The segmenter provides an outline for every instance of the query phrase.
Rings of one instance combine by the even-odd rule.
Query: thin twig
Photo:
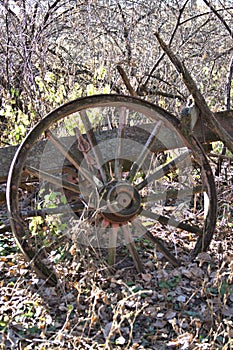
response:
[[[210,2],[206,0],[203,0],[205,3],[218,18],[222,23],[225,27],[226,29],[229,33],[232,39],[233,39],[233,31],[229,26],[224,19],[220,14]]]
[[[229,73],[227,77],[226,92],[226,106],[227,110],[230,110],[231,106],[231,86],[233,74],[233,55],[232,55],[229,68]]]
[[[210,11],[206,11],[208,12],[200,13],[198,14],[190,17],[186,19],[181,22],[180,21],[180,25],[182,25],[190,21],[194,21],[193,20],[198,18],[201,17],[208,15],[212,12]],[[228,7],[224,9],[220,9],[216,10],[216,12],[220,12],[224,11],[231,10],[233,9],[233,7]]]
[[[173,33],[171,35],[169,42],[169,46],[170,46],[175,36],[177,30],[180,24],[181,17],[189,0],[186,0],[183,6],[179,11],[179,15],[177,19],[176,24],[174,28]],[[151,70],[143,86],[145,89],[147,85],[148,84],[151,77],[156,69],[159,65],[160,63],[163,59],[165,55],[165,53],[163,53],[159,58]]]

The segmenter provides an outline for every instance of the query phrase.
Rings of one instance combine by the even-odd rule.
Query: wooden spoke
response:
[[[143,196],[141,199],[142,203],[153,202],[155,202],[164,199],[164,198],[169,199],[183,198],[187,196],[191,196],[195,194],[202,193],[203,191],[203,187],[201,186],[194,186],[196,187],[185,189],[179,189],[181,190],[173,189],[168,189],[167,191],[163,192],[158,192],[158,193],[146,196]]]
[[[136,246],[128,225],[122,225],[121,227],[122,229],[126,244],[127,247],[129,251],[132,256],[137,272],[139,273],[143,272],[143,266],[140,259],[139,255],[137,251]]]
[[[118,180],[121,178],[122,174],[122,161],[120,158],[122,151],[125,134],[125,130],[127,119],[127,111],[125,107],[123,107],[120,109],[119,116],[119,122],[117,136],[117,141],[115,157],[114,166],[114,171],[115,179]]]
[[[117,241],[117,237],[119,226],[118,224],[113,224],[112,223],[111,228],[109,231],[109,239],[108,256],[108,264],[111,266],[115,265],[116,261],[116,251]]]
[[[27,217],[27,218],[40,216],[43,217],[47,216],[48,215],[61,214],[65,214],[70,212],[71,210],[75,212],[82,212],[84,208],[84,204],[81,202],[80,203],[74,204],[64,205],[60,205],[55,208],[47,208],[31,210],[26,209],[21,211],[21,214],[20,212],[21,217]]]
[[[151,243],[155,244],[157,248],[172,265],[176,267],[180,266],[180,262],[168,249],[162,239],[155,236],[142,225],[139,221],[140,220],[134,220],[132,223],[132,224],[139,233],[140,231],[142,236],[143,234],[147,239],[151,241]]]
[[[152,174],[150,175],[140,183],[137,185],[136,186],[137,190],[140,190],[146,186],[153,181],[158,180],[170,172],[175,170],[179,164],[180,163],[190,156],[190,151],[186,151],[168,163],[157,170]]]
[[[80,160],[70,151],[72,150],[67,149],[65,145],[63,145],[61,141],[54,135],[50,132],[46,130],[46,136],[56,147],[65,157],[84,177],[87,181],[88,181],[95,187],[101,187],[102,183],[97,177],[92,174],[86,169],[81,166],[80,165]]]
[[[91,123],[85,110],[81,110],[83,111],[80,111],[80,116],[86,131],[87,137],[90,144],[92,150],[95,156],[95,158],[98,168],[100,172],[103,183],[107,183],[107,176],[109,179],[109,172],[107,166],[106,166],[98,145]]]
[[[127,180],[131,182],[132,182],[138,170],[139,169],[140,169],[143,163],[148,155],[150,151],[150,147],[152,146],[156,139],[156,136],[159,132],[162,125],[162,122],[160,121],[158,122],[157,122],[152,131],[149,137],[140,154],[137,159],[133,164],[127,177]]]
[[[34,176],[38,178],[39,179],[41,178],[46,181],[57,186],[58,188],[62,188],[62,187],[73,192],[80,194],[80,189],[78,185],[74,183],[68,181],[63,178],[60,178],[56,176],[41,170],[36,169],[30,166],[27,166],[24,170],[24,172]]]
[[[194,234],[201,235],[203,232],[203,230],[196,226],[188,225],[190,224],[183,223],[174,219],[173,217],[169,217],[154,213],[150,211],[146,210],[142,210],[140,214],[143,216],[148,218],[159,222],[163,225],[167,225],[185,230],[191,233],[196,233]]]

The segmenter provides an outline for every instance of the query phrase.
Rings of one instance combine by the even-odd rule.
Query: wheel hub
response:
[[[140,196],[137,190],[133,187],[131,183],[120,181],[112,181],[111,183],[107,184],[103,190],[102,189],[101,195],[102,199],[101,204],[102,209],[101,212],[105,219],[111,222],[118,223],[122,223],[128,221],[134,217],[140,210],[140,206],[141,202],[140,200]]]

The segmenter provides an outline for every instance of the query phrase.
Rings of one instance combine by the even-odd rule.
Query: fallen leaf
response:
[[[167,320],[173,319],[176,315],[178,313],[172,310],[170,310],[166,312],[165,317]]]
[[[126,343],[126,339],[122,336],[120,336],[120,337],[116,339],[116,345],[124,345]]]
[[[142,277],[144,281],[149,282],[151,281],[152,277],[152,275],[148,273],[146,274],[142,273]]]

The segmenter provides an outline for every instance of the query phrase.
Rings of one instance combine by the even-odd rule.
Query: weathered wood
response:
[[[44,170],[46,165],[48,170],[53,169],[60,165],[63,160],[64,162],[63,156],[59,154],[58,150],[52,146],[46,149],[47,141],[41,141],[37,143],[28,159],[30,165],[37,168],[40,167],[42,155],[43,155],[43,168]],[[0,183],[6,182],[11,162],[17,150],[18,146],[7,146],[9,147],[0,148],[0,157],[1,161],[0,174]],[[178,138],[175,138],[172,130],[162,128],[160,134],[160,140],[164,140],[164,142],[158,141],[154,143],[152,150],[154,152],[159,152],[165,150],[165,144],[169,144],[169,149],[173,149],[182,146]],[[133,140],[135,142],[143,144],[147,141],[149,133],[151,130],[151,125],[140,125],[140,127],[135,126],[126,128],[126,138]],[[201,143],[207,143],[215,141],[219,141],[219,136],[209,129],[207,125],[203,125],[201,119],[200,119],[194,129],[194,134]],[[96,132],[96,138],[98,143],[100,142],[109,141],[104,143],[104,154],[110,154],[114,148],[114,143],[117,136],[117,129],[107,130],[100,132]],[[223,111],[215,113],[215,116],[224,129],[226,129],[229,134],[233,135],[233,111]],[[81,157],[78,151],[76,142],[75,141],[75,137],[66,137],[61,139],[68,147],[72,146],[77,156]],[[125,153],[130,155],[133,161],[137,151],[132,148],[126,149]]]
[[[0,206],[2,203],[6,203],[5,202],[6,191],[0,188]]]
[[[184,83],[192,96],[196,105],[203,116],[203,120],[207,122],[215,134],[219,135],[219,137],[229,149],[233,152],[233,134],[228,132],[228,131],[216,117],[215,113],[211,111],[203,95],[199,89],[195,81],[187,68],[184,63],[179,57],[179,56],[174,53],[170,46],[167,45],[160,36],[158,32],[155,35],[160,45],[171,61],[182,78]]]

